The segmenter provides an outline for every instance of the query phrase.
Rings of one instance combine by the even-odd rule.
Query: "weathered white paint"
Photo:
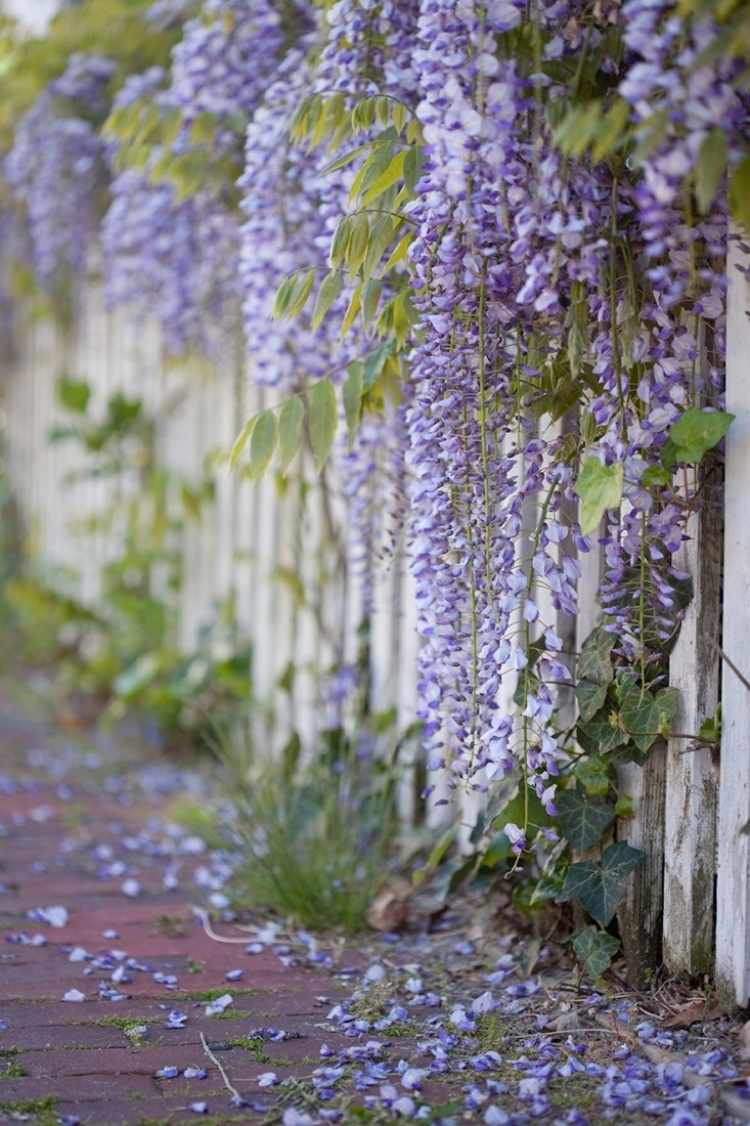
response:
[[[107,507],[113,486],[109,482],[69,481],[80,461],[71,445],[48,446],[48,427],[65,420],[54,403],[54,381],[63,370],[90,380],[98,411],[116,389],[145,396],[158,417],[157,437],[160,459],[176,474],[197,482],[212,449],[226,450],[243,420],[260,408],[264,395],[248,379],[235,341],[215,370],[164,370],[157,331],[105,313],[97,293],[90,293],[74,335],[67,341],[45,321],[23,331],[18,361],[4,374],[9,466],[33,553],[52,580],[91,603],[98,597],[100,565],[117,551],[110,534],[82,538],[75,523]],[[262,749],[279,744],[290,730],[299,729],[310,745],[328,717],[321,706],[319,673],[341,656],[355,660],[362,589],[357,577],[338,570],[330,522],[317,490],[303,490],[295,480],[281,501],[271,481],[257,489],[214,463],[216,506],[184,531],[185,584],[177,600],[180,644],[189,649],[223,600],[235,597],[239,638],[254,638],[256,680],[264,699],[272,699],[276,710],[255,730]],[[750,693],[726,666],[723,677],[724,726],[719,835],[717,974],[726,995],[745,1003],[750,975],[750,838],[741,832],[750,815]],[[707,752],[681,756],[685,744],[675,739],[668,765],[666,950],[672,967],[696,971],[704,965],[696,954],[710,928],[707,879],[695,879],[698,858],[710,856],[712,824],[702,792],[713,776]],[[750,592],[750,525],[746,513],[750,484],[750,333],[746,282],[731,274],[728,405],[738,416],[729,434],[728,457],[724,648],[744,674],[750,674],[750,631],[745,610]],[[417,655],[413,583],[401,549],[376,583],[376,616],[371,638],[373,705],[381,709],[397,704],[402,725],[414,719]],[[685,547],[685,563],[697,578],[697,594],[672,661],[674,681],[685,689],[685,710],[680,726],[692,731],[713,708],[716,659],[710,657],[710,634],[716,634],[715,590],[707,589],[706,526],[694,520],[694,538]],[[636,816],[617,831],[653,854],[634,887],[623,916],[638,917],[642,888],[652,883],[656,893],[648,910],[650,927],[661,884],[658,838],[664,826],[664,755],[656,751],[650,782],[639,768],[626,768],[622,779],[636,802]],[[589,554],[580,554],[579,614],[565,636],[577,651],[597,621],[601,552],[597,544]],[[339,485],[329,481],[335,540],[342,533],[342,506]],[[402,812],[408,819],[418,804],[409,772],[399,795]],[[278,580],[279,569],[302,577],[301,597],[293,600]],[[299,670],[289,696],[278,691],[278,679],[292,657]],[[436,822],[446,814],[432,799],[430,818]],[[321,574],[335,579],[320,597]],[[125,487],[138,488],[136,473]],[[502,692],[512,694],[511,677]],[[539,591],[546,615],[548,598]],[[312,481],[309,462],[303,472]]]
[[[207,469],[215,490],[215,503],[206,505],[200,519],[187,518],[181,535],[184,575],[182,590],[171,596],[177,615],[176,642],[188,652],[230,599],[235,600],[237,641],[253,640],[253,677],[261,708],[254,714],[253,733],[259,752],[279,747],[297,727],[310,748],[318,732],[336,718],[321,699],[321,677],[340,660],[356,661],[362,601],[360,580],[344,566],[345,505],[334,472],[326,471],[327,501],[312,483],[315,475],[309,457],[302,464],[303,482],[293,477],[283,498],[271,477],[256,486],[229,472],[215,453],[226,453],[245,419],[261,408],[270,394],[255,386],[244,367],[244,348],[230,340],[215,367],[164,365],[156,327],[107,313],[96,287],[86,293],[73,335],[67,340],[48,320],[21,327],[16,360],[3,371],[9,470],[28,535],[28,549],[35,563],[54,584],[92,606],[99,598],[101,566],[118,553],[117,527],[82,536],[81,523],[112,508],[115,485],[108,481],[69,479],[85,462],[74,443],[47,444],[49,428],[70,421],[55,402],[55,380],[64,373],[87,379],[93,390],[92,408],[101,416],[114,391],[143,397],[148,413],[155,418],[158,461],[174,476],[174,504],[180,478],[197,486]],[[381,711],[397,705],[404,725],[414,719],[417,638],[410,578],[401,546],[389,564],[379,570],[371,642],[373,706]],[[407,772],[400,799],[405,817],[415,804],[413,780]],[[290,660],[299,668],[290,694],[280,691],[279,681]],[[135,469],[122,486],[127,495],[139,488]],[[227,631],[216,635],[217,644],[228,639]]]
[[[694,597],[687,609],[670,661],[670,683],[680,691],[680,707],[675,727],[678,736],[669,740],[667,753],[663,946],[664,960],[670,971],[692,974],[711,973],[713,953],[714,897],[718,768],[717,755],[708,747],[698,748],[693,741],[680,736],[697,733],[704,719],[714,715],[719,697],[719,675],[718,652],[721,624],[722,487],[719,475],[714,471],[703,483],[700,509],[691,516],[687,529],[689,537],[676,557],[677,566],[692,576]],[[695,485],[695,470],[689,469],[691,493]]]
[[[718,986],[725,997],[745,1006],[750,996],[750,835],[745,831],[750,818],[750,692],[725,661],[722,670],[722,725],[718,849],[716,973]],[[750,482],[750,287],[737,267],[750,265],[750,259],[733,240],[728,261],[728,302],[726,392],[726,408],[736,416],[727,436],[725,501],[723,651],[746,678],[750,678],[750,520],[748,513]]]

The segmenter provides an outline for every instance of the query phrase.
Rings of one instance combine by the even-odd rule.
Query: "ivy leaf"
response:
[[[273,411],[269,409],[264,411],[257,417],[250,441],[250,456],[249,473],[252,479],[256,480],[263,475],[269,464],[275,448],[277,431],[276,417]]]
[[[699,728],[698,736],[700,741],[708,743],[719,743],[721,736],[721,706],[719,703],[713,715],[704,719]]]
[[[558,792],[555,800],[560,826],[571,847],[576,851],[580,852],[589,848],[599,840],[606,829],[614,819],[614,808],[611,803],[592,800],[577,788]]]
[[[627,734],[621,729],[615,712],[599,713],[587,722],[578,722],[576,730],[576,737],[581,746],[589,753],[606,754],[627,743],[628,739]]]
[[[579,708],[580,716],[583,721],[588,721],[592,719],[605,703],[607,692],[607,685],[599,685],[590,680],[582,679],[576,685],[575,692]]]
[[[620,680],[621,702],[621,718],[626,731],[640,751],[645,754],[660,735],[667,736],[675,719],[679,707],[680,697],[679,691],[675,688],[665,688],[654,694],[643,688],[631,677]]]
[[[363,365],[361,361],[355,361],[349,365],[347,377],[342,388],[342,395],[345,415],[349,436],[350,445],[353,442],[360,424],[361,417],[363,386]]]
[[[343,286],[343,281],[340,271],[334,269],[327,274],[320,286],[312,313],[311,323],[312,329],[317,329],[320,325],[334,302],[340,294]]]
[[[614,635],[606,631],[599,625],[588,636],[583,643],[578,663],[578,674],[580,679],[584,679],[599,685],[607,685],[611,683],[614,675],[611,659],[611,653],[614,643]]]
[[[85,381],[66,376],[62,376],[56,383],[56,396],[60,405],[70,412],[81,414],[85,414],[91,397],[91,386]]]
[[[332,382],[326,378],[313,384],[309,393],[309,405],[310,437],[316,470],[320,472],[331,450],[337,429],[338,415],[335,391]]]
[[[718,444],[724,436],[735,416],[726,411],[705,411],[698,408],[688,408],[672,426],[669,437],[673,444],[675,460],[693,463],[699,462],[706,452]]]
[[[610,508],[618,508],[621,502],[623,490],[624,472],[622,462],[606,467],[598,458],[592,457],[587,459],[583,464],[576,483],[576,492],[582,501],[580,517],[581,530],[584,535],[594,532],[598,527],[605,511]]]
[[[605,849],[601,863],[586,860],[572,864],[568,870],[560,897],[562,902],[577,898],[589,914],[603,926],[607,926],[612,919],[624,895],[627,878],[643,860],[643,853],[624,842],[618,842]]]
[[[672,477],[670,470],[664,466],[658,465],[647,467],[641,477],[641,483],[645,488],[656,486],[665,486],[670,484]]]
[[[613,957],[620,948],[620,940],[595,926],[589,925],[575,934],[572,941],[574,951],[588,974],[595,979],[599,978],[609,969]]]
[[[304,414],[304,407],[301,399],[297,396],[292,396],[284,401],[279,411],[278,426],[278,465],[280,473],[285,474],[290,464],[300,447],[302,439]]]
[[[573,771],[575,779],[583,788],[586,794],[590,796],[606,796],[609,791],[610,781],[608,764],[597,754],[593,753],[578,761]]]
[[[717,193],[727,162],[727,140],[721,127],[714,127],[706,136],[700,148],[695,169],[695,190],[699,209],[703,215],[707,212]]]

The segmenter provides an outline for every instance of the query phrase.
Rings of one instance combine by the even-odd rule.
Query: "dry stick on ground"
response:
[[[208,914],[206,911],[194,905],[192,909],[194,914],[201,922],[206,935],[211,939],[219,943],[232,944],[240,944],[247,945],[247,938],[239,938],[219,935],[212,929]]]
[[[655,1064],[678,1063],[683,1066],[683,1083],[691,1088],[710,1087],[714,1092],[729,1115],[742,1121],[750,1122],[750,1103],[742,1098],[726,1085],[711,1080],[688,1067],[685,1056],[653,1045],[645,1044],[613,1018],[608,1020],[605,1016],[599,1015],[596,1019],[601,1026],[614,1033]]]
[[[203,1032],[201,1030],[200,1037],[205,1054],[218,1070],[226,1088],[233,1097],[241,1103],[243,1098],[239,1092],[232,1084],[223,1066],[216,1056],[210,1048]]]

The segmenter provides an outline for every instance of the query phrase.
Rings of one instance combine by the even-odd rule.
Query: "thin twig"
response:
[[[245,938],[236,938],[218,935],[211,926],[208,914],[205,910],[194,905],[192,909],[194,914],[201,922],[206,935],[211,939],[219,943],[232,944],[241,944],[246,945],[248,940]]]
[[[226,1088],[233,1097],[241,1103],[243,1098],[239,1091],[232,1084],[222,1064],[210,1048],[206,1040],[204,1033],[200,1031],[200,1038],[205,1054],[218,1070]]]
[[[718,647],[718,651],[721,657],[741,682],[746,689],[750,690],[750,680],[747,679],[721,647]]]

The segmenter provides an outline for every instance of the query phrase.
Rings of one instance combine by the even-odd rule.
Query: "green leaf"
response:
[[[583,721],[588,721],[592,719],[605,703],[608,689],[606,685],[600,685],[585,679],[579,681],[576,685],[575,692],[579,708],[580,716]]]
[[[268,467],[274,451],[276,442],[277,426],[275,414],[272,410],[268,409],[259,414],[252,432],[250,443],[250,457],[249,472],[252,479],[259,479]]]
[[[85,414],[91,397],[91,386],[84,380],[80,380],[63,375],[56,383],[56,396],[60,405],[69,411],[79,414]]]
[[[621,716],[624,727],[629,736],[642,753],[647,752],[659,736],[667,736],[675,720],[680,702],[679,690],[675,688],[665,688],[654,694],[639,685],[633,677],[623,677],[618,683],[621,695]]]
[[[316,470],[320,472],[328,457],[334,441],[338,423],[338,415],[335,391],[331,380],[326,378],[313,384],[309,393],[309,414],[310,438]]]
[[[410,193],[414,192],[421,173],[423,162],[423,151],[421,147],[416,145],[409,148],[404,163],[404,179],[406,187]]]
[[[646,488],[651,487],[666,486],[670,484],[672,477],[671,471],[664,466],[659,465],[648,467],[641,476],[641,484]]]
[[[350,445],[353,442],[359,427],[361,417],[363,386],[363,366],[360,360],[349,364],[347,377],[342,388],[342,395],[345,415],[349,436]]]
[[[279,286],[276,293],[272,314],[275,319],[282,319],[287,313],[291,299],[295,289],[298,278],[298,274],[292,274],[286,278]]]
[[[362,288],[360,284],[352,293],[341,327],[340,332],[342,337],[346,336],[353,324],[361,308]]]
[[[327,274],[320,287],[313,310],[311,321],[312,328],[317,329],[320,325],[333,304],[340,294],[343,286],[343,280],[339,270],[334,269]]]
[[[397,265],[406,259],[410,245],[413,240],[413,234],[411,231],[404,235],[401,239],[387,260],[381,273],[386,274]]]
[[[719,703],[713,715],[704,719],[699,728],[698,736],[700,741],[708,743],[719,743],[721,736],[721,706]]]
[[[582,748],[591,754],[607,754],[628,742],[628,737],[619,725],[616,713],[612,712],[599,712],[591,720],[577,723],[576,737]]]
[[[576,955],[588,974],[594,979],[598,979],[609,969],[612,959],[620,947],[620,941],[606,932],[590,925],[582,929],[573,937],[572,944]]]
[[[370,227],[367,215],[360,213],[351,217],[351,234],[346,253],[346,262],[352,273],[356,273],[363,262],[368,248],[370,233]]]
[[[383,287],[383,283],[380,279],[372,278],[365,284],[363,292],[362,311],[365,322],[371,322],[375,316]]]
[[[456,826],[452,824],[439,838],[433,847],[424,866],[418,869],[413,873],[412,882],[415,887],[420,886],[426,878],[437,870],[455,840],[457,831]]]
[[[371,186],[367,188],[362,197],[362,202],[365,207],[369,207],[392,186],[403,178],[407,150],[400,150],[391,160],[387,166],[380,174]]]
[[[342,265],[345,260],[346,252],[351,234],[351,220],[349,216],[345,216],[337,225],[333,238],[330,251],[330,261],[332,266]]]
[[[644,855],[641,850],[635,849],[623,841],[607,847],[600,863],[585,861],[572,864],[568,870],[560,899],[564,901],[577,898],[589,914],[603,926],[607,926],[613,918],[619,904],[624,896],[628,876],[643,862]]]
[[[626,130],[630,114],[630,105],[625,99],[618,97],[608,109],[594,135],[594,144],[592,150],[592,158],[594,162],[599,162],[620,146],[627,135]]]
[[[391,243],[398,223],[391,215],[381,215],[376,217],[371,227],[369,241],[366,255],[362,264],[362,277],[368,280],[380,261],[384,253]]]
[[[675,460],[692,463],[699,462],[707,451],[717,445],[725,435],[735,416],[725,411],[705,411],[698,408],[688,408],[672,426],[669,437],[674,446]]]
[[[618,818],[629,818],[633,816],[635,811],[635,804],[631,795],[620,795],[615,804],[615,813]]]
[[[579,760],[574,768],[573,773],[576,780],[583,788],[586,794],[592,797],[602,797],[608,794],[610,786],[610,773],[607,763],[597,754],[593,753]]]
[[[290,464],[300,447],[303,433],[304,407],[302,400],[296,395],[285,400],[280,409],[278,421],[278,465],[280,473],[285,474]]]
[[[304,307],[312,290],[315,279],[315,270],[311,268],[298,276],[285,315],[291,318],[299,314]]]
[[[622,462],[607,467],[596,457],[586,459],[582,466],[576,484],[576,491],[581,500],[580,522],[583,535],[595,532],[606,510],[619,507],[622,499],[624,474]]]
[[[561,828],[571,847],[576,851],[580,852],[589,848],[599,840],[604,832],[614,819],[614,808],[611,803],[592,800],[577,788],[558,792],[555,801]]]
[[[598,625],[588,636],[582,644],[581,651],[578,662],[578,676],[595,684],[605,686],[611,683],[614,675],[611,659],[611,653],[615,639],[613,634],[608,632],[602,627]]]
[[[257,420],[257,415],[251,417],[244,425],[240,433],[235,440],[230,453],[229,462],[230,469],[234,469],[250,438]]]
[[[721,127],[714,127],[707,135],[701,145],[695,168],[695,190],[699,209],[703,214],[707,212],[717,193],[727,162],[727,140]]]
[[[363,391],[367,392],[371,389],[380,375],[387,360],[393,353],[395,349],[395,341],[387,340],[365,358],[363,369]]]
[[[369,150],[369,144],[363,144],[335,159],[321,170],[320,174],[324,176],[339,170],[347,166],[351,163],[359,156]]]
[[[750,234],[750,156],[743,159],[732,171],[729,184],[729,198],[731,211],[734,218],[744,229],[746,234]]]

